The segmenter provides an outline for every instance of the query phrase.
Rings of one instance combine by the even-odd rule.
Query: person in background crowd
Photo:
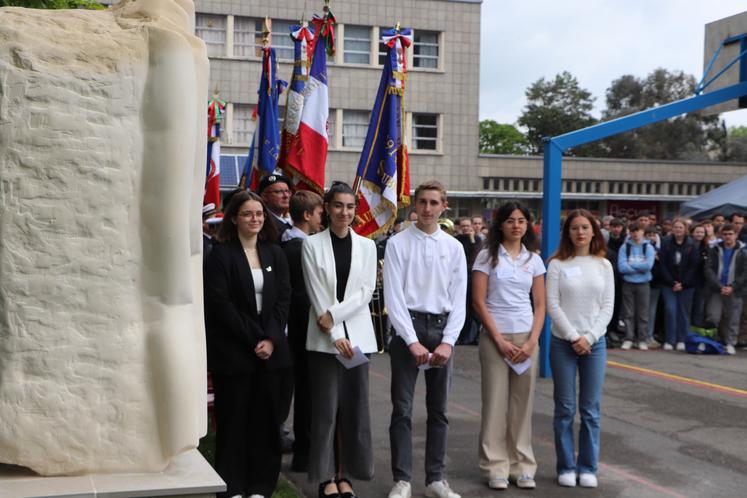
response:
[[[690,329],[690,320],[694,292],[701,260],[699,248],[688,235],[688,230],[685,220],[678,218],[673,221],[672,228],[672,234],[667,240],[659,252],[661,266],[662,288],[662,293],[665,309],[665,341],[664,348],[670,350],[675,344],[678,351],[685,351],[685,339]]]
[[[654,213],[649,212],[649,216],[648,214],[649,220],[649,226],[653,226],[656,227],[657,225],[657,215]]]
[[[708,295],[704,272],[710,248],[706,236],[706,228],[704,222],[691,227],[691,237],[696,246],[699,257],[699,263],[696,272],[696,280],[692,306],[691,323],[698,327],[705,327],[705,306],[707,301]]]
[[[485,225],[483,217],[480,214],[471,218],[473,229],[477,240],[475,241],[480,245],[485,239],[483,235],[483,230],[488,229]]]
[[[746,238],[747,232],[745,229],[745,219],[744,215],[733,213],[730,219],[731,222],[734,226],[737,237],[740,242],[747,243],[747,239]]]
[[[644,228],[637,222],[633,222],[629,228],[630,239],[620,249],[618,256],[618,269],[623,278],[622,289],[622,319],[625,324],[625,339],[622,345],[622,349],[630,349],[637,337],[637,345],[639,349],[644,350],[648,349],[648,334],[651,270],[654,263],[656,249],[648,241],[644,240]]]
[[[289,213],[289,203],[292,193],[291,189],[292,183],[288,178],[278,174],[272,174],[261,178],[258,188],[258,191],[270,212],[271,216],[269,220],[273,223],[278,234],[278,240],[282,240],[282,236],[284,232],[292,227],[292,220]]]
[[[445,462],[448,432],[447,403],[453,360],[453,348],[464,323],[467,285],[466,260],[461,244],[438,228],[438,219],[448,206],[445,188],[439,181],[431,180],[417,187],[414,198],[417,222],[390,240],[387,246],[384,268],[384,292],[390,321],[396,334],[390,343],[392,412],[389,430],[393,478],[395,482],[389,494],[388,498],[410,498],[412,494],[412,409],[415,386],[421,364],[430,366],[425,370],[427,419],[425,467],[426,490],[425,495],[430,498],[459,498],[444,479]]]
[[[306,344],[310,305],[305,285],[302,264],[302,244],[309,235],[319,232],[322,228],[323,204],[322,198],[313,191],[299,191],[292,196],[289,203],[289,210],[294,226],[283,234],[285,240],[283,247],[288,262],[291,286],[291,313],[288,320],[288,339],[293,359],[293,374],[295,389],[293,400],[293,423],[294,441],[292,445],[293,454],[291,469],[297,472],[306,472],[308,468],[310,442],[311,400],[310,395],[308,358]]]
[[[719,326],[720,335],[726,346],[727,353],[732,355],[736,354],[735,348],[739,333],[739,325],[742,309],[743,299],[747,294],[747,253],[744,249],[744,245],[736,239],[736,233],[734,225],[726,222],[721,228],[720,234],[723,240],[711,249],[705,269],[705,277],[713,293],[708,301],[707,310],[708,321]]]
[[[660,252],[654,245],[657,234],[655,227],[649,226],[644,232],[644,236],[654,248],[655,252],[654,264],[651,270],[652,278],[649,284],[650,289],[649,304],[649,317],[647,335],[647,342],[649,347],[653,348],[657,348],[662,345],[654,338],[658,336],[661,328],[661,320],[657,320],[662,285],[661,268],[659,253]]]
[[[610,227],[610,222],[615,218],[611,215],[607,215],[602,218],[602,228],[608,231],[609,231]]]
[[[703,227],[705,231],[704,241],[711,247],[716,244],[716,236],[714,232],[714,226],[712,220],[706,219],[700,222]]]
[[[215,229],[215,225],[211,225],[208,220],[213,217],[216,212],[215,203],[208,203],[203,206],[202,211],[203,248],[203,265],[207,260],[213,246],[213,237]]]
[[[721,228],[725,222],[725,216],[721,214],[715,214],[712,219],[712,222],[714,230],[714,235],[719,236]]]
[[[558,252],[551,259],[547,273],[547,300],[548,312],[552,320],[550,358],[553,377],[555,410],[553,424],[555,436],[556,468],[559,485],[569,487],[576,486],[577,478],[580,486],[593,488],[598,486],[597,474],[600,444],[600,403],[606,364],[605,332],[612,315],[614,298],[614,279],[612,266],[605,257],[605,247],[601,232],[588,211],[576,210],[570,212],[563,226]],[[573,428],[576,411],[576,393],[577,371],[579,380],[579,409],[581,418],[577,458],[575,451]]]
[[[465,344],[472,345],[478,343],[479,323],[476,318],[472,306],[472,268],[475,257],[479,249],[479,243],[473,229],[472,219],[465,217],[457,219],[457,230],[458,234],[455,238],[462,244],[467,262],[467,280],[468,284],[467,288],[466,311],[465,321],[456,344]]]
[[[275,488],[281,467],[280,427],[283,421],[279,413],[282,379],[281,371],[290,367],[290,354],[285,332],[290,300],[290,282],[286,258],[279,246],[274,243],[276,235],[273,224],[268,221],[269,214],[260,197],[248,191],[235,193],[228,205],[216,237],[220,244],[215,246],[207,263],[205,274],[206,329],[208,368],[211,372],[215,395],[216,433],[216,470],[227,485],[227,492],[218,496],[236,497],[256,495],[269,498]]]
[[[473,285],[474,307],[480,319],[485,325],[486,336],[480,342],[480,356],[482,387],[482,412],[479,451],[479,466],[491,489],[506,489],[510,478],[521,488],[531,489],[537,487],[534,478],[537,466],[532,447],[532,410],[537,371],[538,341],[545,319],[545,266],[540,256],[535,253],[537,246],[529,211],[522,203],[510,202],[499,208],[494,218],[486,248],[480,251],[474,265]],[[531,361],[528,371],[516,372],[516,365]]]
[[[607,244],[608,252],[607,257],[611,262],[613,267],[615,278],[615,300],[613,316],[608,328],[610,335],[610,342],[619,340],[617,332],[624,329],[624,325],[620,320],[621,294],[621,286],[622,280],[620,276],[617,264],[617,259],[620,247],[625,241],[627,234],[625,230],[625,225],[622,219],[618,218],[613,218],[609,223],[609,238]]]
[[[662,237],[666,237],[671,233],[672,229],[673,220],[669,218],[666,218],[662,220],[661,227],[661,235]]]
[[[373,457],[369,402],[369,366],[367,362],[349,369],[336,357],[352,359],[355,353],[369,354],[378,351],[369,305],[376,283],[376,250],[374,241],[358,235],[350,228],[355,216],[356,197],[352,189],[345,183],[334,181],[325,195],[324,204],[330,227],[304,240],[302,248],[303,273],[310,304],[306,346],[308,355],[311,396],[311,439],[308,477],[311,482],[320,482],[318,494],[320,498],[327,496],[351,498],[355,496],[350,479],[369,480],[373,477]]]
[[[635,221],[636,221],[641,229],[645,231],[646,227],[651,226],[655,227],[655,223],[651,223],[652,216],[650,212],[646,211],[639,212],[639,214]],[[657,249],[661,249],[661,238],[657,231],[656,243],[654,245]],[[654,220],[657,218],[653,215]]]

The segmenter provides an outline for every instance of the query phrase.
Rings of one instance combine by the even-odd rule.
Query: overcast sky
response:
[[[700,80],[703,68],[704,24],[747,10],[746,0],[485,0],[482,5],[480,107],[480,118],[515,124],[525,104],[524,89],[541,77],[549,79],[565,69],[574,75],[582,87],[588,89],[595,96],[595,114],[598,118],[605,105],[605,92],[612,81],[624,74],[644,77],[657,67],[673,70],[682,70]],[[747,125],[747,109],[721,114],[728,126]]]

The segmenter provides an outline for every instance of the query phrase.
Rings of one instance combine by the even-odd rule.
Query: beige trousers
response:
[[[532,430],[531,426],[539,347],[535,348],[532,358],[532,366],[521,375],[517,375],[504,360],[494,341],[488,334],[484,334],[479,343],[479,353],[481,365],[482,389],[482,415],[479,448],[479,466],[486,479],[500,477],[505,478],[525,475],[534,476],[537,466],[532,447]],[[506,340],[520,346],[529,338],[530,333],[503,334]]]

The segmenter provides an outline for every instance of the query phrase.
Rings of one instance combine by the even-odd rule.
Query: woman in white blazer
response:
[[[350,479],[369,480],[373,477],[373,462],[368,394],[368,362],[348,370],[336,357],[353,358],[357,347],[362,354],[374,353],[377,347],[369,306],[376,280],[376,249],[373,241],[356,234],[350,227],[355,215],[356,197],[349,185],[335,181],[325,196],[325,210],[329,218],[329,228],[306,239],[303,244],[302,259],[306,287],[311,305],[309,316],[306,347],[309,352],[309,369],[311,397],[311,439],[309,465],[309,481],[319,483],[319,497],[355,498]]]

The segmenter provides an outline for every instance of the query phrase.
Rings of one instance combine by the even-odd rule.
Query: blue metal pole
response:
[[[692,112],[727,101],[747,96],[747,80],[740,83],[711,92],[684,99],[599,124],[551,138],[562,151],[576,146],[601,139],[647,125],[686,113]]]
[[[562,177],[562,149],[555,143],[555,139],[547,139],[544,144],[544,180],[542,215],[542,241],[541,246],[542,256],[545,261],[554,253],[558,246],[560,238],[560,224]],[[546,315],[544,328],[540,338],[540,377],[545,378],[551,377],[551,371],[549,359],[549,352],[551,335],[549,315]]]

